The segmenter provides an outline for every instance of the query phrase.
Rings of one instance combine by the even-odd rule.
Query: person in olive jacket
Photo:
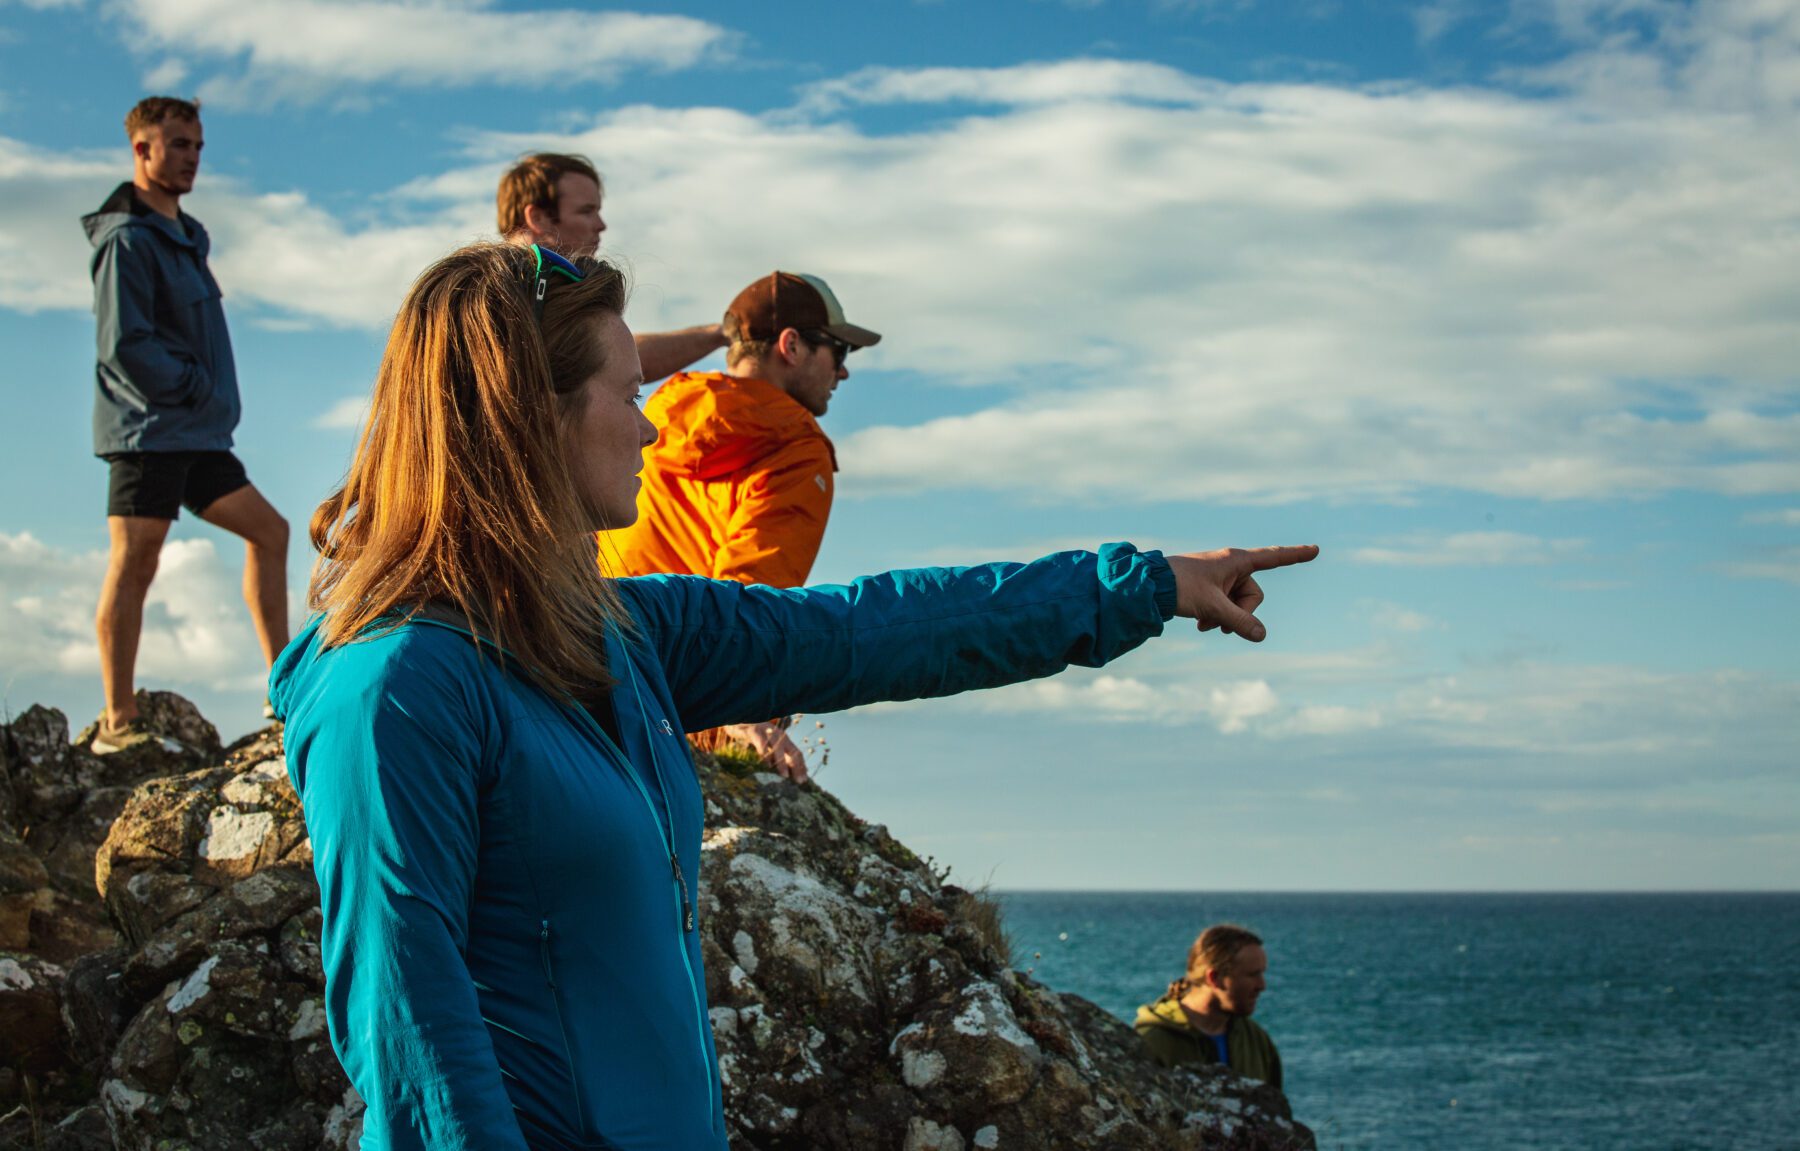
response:
[[[1260,938],[1243,927],[1221,923],[1203,931],[1191,947],[1185,976],[1173,982],[1160,1000],[1139,1008],[1134,1025],[1152,1058],[1165,1066],[1195,1063],[1224,1064],[1239,1075],[1264,1081],[1280,1090],[1284,1084],[1278,1049],[1267,1032],[1250,1018],[1266,985],[1267,955]]]
[[[270,662],[288,640],[286,581],[288,524],[253,486],[231,449],[240,406],[235,366],[218,285],[207,263],[211,243],[204,226],[179,208],[180,198],[193,189],[204,141],[197,102],[152,96],[138,103],[124,121],[134,153],[134,175],[82,222],[92,243],[97,345],[94,452],[110,466],[107,516],[111,551],[95,621],[106,701],[92,749],[104,755],[148,738],[132,691],[144,604],[168,532],[183,506],[202,519],[242,537],[247,545],[244,591],[265,659]]]

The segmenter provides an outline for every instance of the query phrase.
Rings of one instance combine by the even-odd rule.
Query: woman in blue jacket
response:
[[[344,484],[314,516],[313,618],[272,672],[272,699],[285,722],[289,769],[304,803],[321,891],[327,1011],[334,1047],[366,1104],[365,1149],[721,1149],[727,1146],[694,908],[703,809],[683,730],[958,692],[1102,664],[1155,635],[1176,614],[1260,640],[1256,571],[1313,558],[1312,547],[1165,557],[1120,544],[1018,564],[892,572],[843,586],[783,590],[680,576],[608,581],[595,568],[591,532],[634,520],[641,454],[656,432],[635,405],[642,382],[616,268],[530,248],[483,244],[453,254],[421,275],[396,318],[361,441]]]

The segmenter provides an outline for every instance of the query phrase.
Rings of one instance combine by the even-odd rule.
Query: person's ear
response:
[[[556,234],[555,219],[548,210],[536,204],[527,204],[524,209],[524,220],[526,228],[538,241],[553,240]]]
[[[797,363],[800,357],[800,348],[801,340],[796,330],[789,328],[783,330],[777,340],[776,347],[785,362],[791,364]]]

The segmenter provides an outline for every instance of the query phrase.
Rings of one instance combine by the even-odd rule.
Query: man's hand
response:
[[[809,777],[804,754],[777,720],[763,723],[730,725],[723,728],[727,735],[734,740],[750,747],[781,777],[797,783],[806,783]]]
[[[1320,553],[1316,545],[1239,549],[1234,548],[1166,556],[1176,580],[1177,616],[1195,619],[1201,632],[1221,627],[1225,634],[1238,634],[1253,642],[1261,642],[1267,631],[1254,614],[1265,598],[1253,575],[1258,572],[1311,561]]]

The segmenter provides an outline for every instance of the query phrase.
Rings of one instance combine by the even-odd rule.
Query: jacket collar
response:
[[[113,214],[128,216],[131,223],[156,228],[173,242],[188,247],[197,247],[204,230],[196,219],[184,212],[179,212],[179,223],[154,211],[137,195],[135,185],[129,180],[118,185],[94,215],[98,216]]]

